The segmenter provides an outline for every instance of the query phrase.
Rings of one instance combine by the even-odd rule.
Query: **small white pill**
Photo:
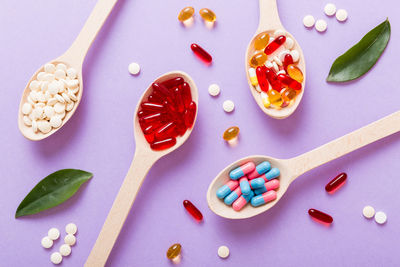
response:
[[[41,132],[45,134],[51,131],[52,128],[50,124],[47,120],[40,120],[42,121],[38,121],[38,128]]]
[[[44,94],[46,102],[47,102],[52,96],[47,90]]]
[[[53,106],[59,101],[55,98],[51,98],[47,101],[47,105],[52,106]]]
[[[75,94],[74,94],[69,90],[67,93],[69,97],[72,101],[77,101],[78,99]]]
[[[324,10],[325,14],[328,16],[333,16],[336,12],[336,7],[333,3],[329,3],[325,5]]]
[[[281,70],[277,72],[276,75],[282,74],[286,74],[286,71],[285,70]]]
[[[22,113],[26,115],[31,113],[32,111],[32,105],[29,103],[24,103],[22,107]]]
[[[279,68],[276,62],[274,60],[272,63],[274,71],[277,72],[279,71]]]
[[[71,103],[68,103],[65,110],[67,111],[71,111],[72,110],[74,106],[74,102],[69,102]]]
[[[220,88],[218,84],[211,84],[208,89],[209,94],[212,96],[216,96],[220,94]]]
[[[39,81],[35,80],[34,80],[30,83],[29,87],[30,89],[36,91],[40,89],[39,87],[40,83]]]
[[[73,89],[77,87],[78,87],[79,83],[79,81],[77,80],[66,80],[66,86],[69,88]]]
[[[38,81],[44,81],[44,75],[46,75],[46,73],[44,72],[39,72],[36,78],[37,78]]]
[[[62,123],[62,118],[60,116],[56,115],[55,115],[51,117],[49,122],[51,126],[51,127],[56,128],[60,127]]]
[[[48,81],[50,82],[55,80],[55,76],[54,74],[46,73],[45,73],[43,77],[44,81]]]
[[[225,112],[231,112],[233,111],[235,107],[234,102],[230,100],[227,100],[223,102],[223,108]]]
[[[48,89],[48,87],[50,83],[49,81],[43,81],[41,82],[40,83],[40,88],[42,92],[46,92]]]
[[[60,231],[56,228],[51,228],[48,232],[48,237],[53,240],[57,240],[58,239],[60,235]]]
[[[74,94],[75,94],[79,91],[79,87],[77,87],[73,89],[68,89],[68,91],[70,91]]]
[[[77,77],[77,73],[76,69],[72,68],[68,68],[66,72],[68,77],[72,79],[75,79]]]
[[[387,215],[383,212],[382,211],[378,211],[375,215],[375,221],[379,224],[384,224],[387,220]]]
[[[306,15],[303,19],[303,23],[305,27],[310,28],[314,26],[315,20],[313,16],[311,15]]]
[[[287,53],[288,54],[291,52],[288,50],[284,50],[282,51],[278,54],[278,58],[279,58],[281,62],[284,62],[284,59]]]
[[[36,133],[38,129],[37,123],[36,120],[32,120],[32,130]]]
[[[230,252],[229,253],[229,248],[226,246],[220,246],[218,249],[218,256],[221,258],[226,258],[228,257]]]
[[[31,120],[28,116],[24,116],[23,119],[24,124],[28,126],[31,126],[32,125],[32,121]]]
[[[59,63],[58,65],[57,63],[56,70],[61,70],[66,71],[67,70],[67,66],[65,64],[61,63]]]
[[[268,68],[272,68],[273,66],[272,62],[271,61],[267,61],[265,64],[266,67]]]
[[[77,228],[76,224],[72,223],[70,223],[66,225],[65,229],[68,234],[72,234],[73,235],[77,232]]]
[[[348,14],[346,10],[344,9],[339,9],[336,13],[336,19],[341,22],[345,21],[346,19],[347,21]]]
[[[45,237],[43,237],[41,241],[41,245],[45,248],[51,248],[53,245],[53,240],[52,240],[47,236]]]
[[[286,36],[286,31],[282,30],[283,29],[279,29],[274,32],[274,36],[278,37],[279,36],[283,35]]]
[[[64,70],[59,69],[57,70],[56,70],[54,74],[55,78],[59,80],[64,79],[66,78],[66,74]]]
[[[57,94],[53,96],[57,99],[57,101],[61,103],[65,103],[65,100],[61,95]]]
[[[300,55],[298,51],[299,50],[292,50],[290,53],[293,59],[293,62],[295,62],[299,61]]]
[[[43,113],[43,108],[39,107],[35,107],[32,112],[33,117],[37,119],[37,118],[41,118],[41,117]]]
[[[76,242],[76,237],[74,235],[70,234],[69,234],[65,236],[64,241],[67,244],[71,246],[73,246]]]
[[[52,82],[48,85],[48,92],[53,95],[57,94],[59,90],[59,86],[57,82],[54,81]]]
[[[46,102],[46,98],[43,92],[42,91],[38,91],[40,92],[37,92],[37,98],[39,102],[44,102],[42,103]]]
[[[68,244],[64,244],[60,247],[59,251],[62,256],[69,256],[71,253],[71,248]]]
[[[47,74],[48,73],[53,74],[54,73],[56,69],[55,65],[51,63],[47,63],[46,65],[45,63],[44,70]]]
[[[54,105],[54,109],[56,113],[61,113],[65,111],[65,107],[66,107],[65,103],[61,103],[59,102]]]
[[[135,75],[139,74],[140,70],[140,66],[139,64],[134,62],[135,63],[130,63],[128,67],[128,72],[129,70],[130,74]]]
[[[44,112],[47,118],[52,118],[50,117],[54,116],[55,112],[54,108],[51,106],[45,106],[44,108]]]
[[[29,95],[27,98],[28,103],[30,103],[32,105],[36,104],[35,103]]]
[[[326,31],[327,27],[327,22],[325,20],[321,19],[320,19],[316,21],[315,27],[318,32],[322,32]]]
[[[292,38],[288,37],[287,36],[286,41],[284,44],[287,49],[292,49],[294,46],[294,40]]]
[[[46,106],[45,103],[37,103],[36,102],[35,107],[39,107],[44,108]]]
[[[62,93],[62,97],[64,98],[67,103],[71,103],[73,101],[69,98],[68,94],[64,93]]]
[[[54,252],[53,254],[52,252],[50,259],[53,264],[60,264],[62,261],[62,255],[58,252]]]
[[[363,213],[364,217],[369,219],[373,217],[374,217],[375,213],[375,211],[373,207],[371,206],[365,206],[363,209]]]
[[[277,65],[282,66],[282,61],[278,58],[280,57],[274,56],[273,61],[274,59],[274,61]]]

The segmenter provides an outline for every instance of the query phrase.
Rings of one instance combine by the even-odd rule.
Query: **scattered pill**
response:
[[[41,241],[41,245],[45,248],[48,249],[46,248],[51,248],[53,245],[53,240],[51,239],[47,236],[45,237],[43,237]]]
[[[59,250],[59,251],[62,256],[69,256],[71,253],[71,249],[70,245],[66,244],[62,244]]]
[[[62,261],[62,256],[59,252],[55,252],[51,254],[50,259],[53,264],[60,264]]]
[[[239,127],[235,126],[232,126],[225,130],[223,134],[223,138],[225,141],[229,141],[234,140],[238,137],[240,131]]]
[[[329,3],[325,5],[324,10],[325,14],[328,16],[333,16],[336,12],[336,6],[334,4],[330,3]]]
[[[308,212],[311,217],[315,220],[319,222],[324,224],[329,225],[333,222],[333,218],[329,215],[325,213],[315,209],[309,209]]]
[[[140,66],[139,64],[134,62],[135,63],[130,63],[128,67],[128,70],[130,74],[135,75],[139,74],[140,70]]]
[[[315,23],[315,19],[314,18],[312,15],[306,15],[303,19],[303,23],[305,27],[309,28],[313,27]]]
[[[192,45],[191,43],[191,49],[196,56],[201,59],[204,63],[209,64],[211,64],[212,60],[212,56],[205,50],[200,46],[197,44],[193,43]]]
[[[76,224],[72,223],[70,223],[66,225],[65,229],[67,234],[71,234],[73,235],[77,232],[77,228]]]
[[[347,21],[348,14],[346,10],[344,9],[339,9],[336,13],[336,19],[341,22],[345,21],[346,19]]]
[[[316,21],[315,26],[315,27],[318,32],[322,32],[326,31],[327,27],[327,22],[325,20],[321,19],[320,19]]]
[[[202,221],[203,217],[202,213],[197,208],[193,203],[188,200],[184,200],[183,203],[184,206],[186,210],[190,213],[192,217],[198,221]]]
[[[216,21],[216,17],[215,13],[211,10],[207,8],[201,8],[199,12],[201,16],[205,21],[210,22],[214,22]]]
[[[181,250],[181,244],[177,243],[169,247],[169,249],[167,251],[166,255],[168,259],[173,260],[180,256]]]
[[[233,111],[235,107],[234,102],[230,100],[227,100],[223,102],[223,107],[224,111],[229,113]]]
[[[332,193],[336,192],[339,188],[343,186],[346,181],[347,177],[347,174],[345,173],[341,173],[338,175],[328,183],[325,187],[326,192],[331,193]]]
[[[195,12],[194,8],[189,6],[182,9],[178,15],[178,20],[182,22],[184,22],[192,18],[193,18],[194,12]]]
[[[377,213],[376,211],[375,218],[374,216],[376,222],[379,224],[384,224],[387,220],[387,215],[382,211],[378,211]]]
[[[373,207],[371,206],[365,206],[363,209],[363,213],[364,217],[369,219],[373,217],[374,217],[375,213],[375,211]]]
[[[71,234],[67,234],[64,238],[64,242],[67,244],[71,246],[75,245],[76,241],[76,237],[75,236]]]
[[[52,240],[56,240],[58,239],[60,235],[60,231],[56,228],[51,228],[48,232],[48,237]]]
[[[211,84],[208,89],[209,94],[212,96],[216,96],[220,94],[220,88],[218,84]]]
[[[220,246],[218,249],[218,256],[221,258],[226,258],[228,257],[230,252],[228,247],[226,246]]]

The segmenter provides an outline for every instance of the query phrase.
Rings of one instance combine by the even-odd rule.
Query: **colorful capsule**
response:
[[[248,72],[249,74],[250,81],[253,86],[257,86],[258,85],[258,81],[256,73],[256,70],[253,68],[249,68]]]
[[[183,204],[185,208],[190,214],[192,217],[198,221],[201,221],[203,218],[203,216],[201,212],[188,200],[185,200],[184,199]]]
[[[304,79],[303,73],[302,72],[296,65],[292,64],[291,64],[287,66],[287,72],[290,77],[300,83],[302,83]]]
[[[269,92],[268,90],[268,95],[270,103],[274,105],[275,106],[280,107],[282,105],[283,101],[283,100],[279,92],[275,90],[270,90]]]
[[[260,177],[261,178],[257,178],[250,180],[249,184],[250,184],[251,189],[257,189],[262,187],[263,186],[264,186],[265,181],[264,179]]]
[[[325,213],[315,209],[309,209],[308,212],[311,217],[315,220],[326,225],[330,225],[333,221],[333,218],[329,215]]]
[[[254,193],[253,191],[249,191],[251,192],[247,195],[243,195],[241,196],[233,203],[232,207],[235,211],[239,211],[254,197]]]
[[[280,173],[280,170],[277,168],[272,168],[271,170],[259,177],[259,178],[263,178],[265,182],[267,182],[278,177],[279,177]]]
[[[337,190],[342,186],[343,186],[346,181],[347,177],[347,174],[345,173],[341,173],[338,175],[328,183],[325,187],[326,192],[330,193],[334,193]]]
[[[248,195],[251,191],[250,185],[248,180],[247,177],[243,177],[239,179],[239,182],[242,194],[244,195]]]
[[[217,190],[216,194],[218,198],[222,199],[226,197],[228,195],[239,186],[239,182],[235,180],[229,180],[228,182]]]
[[[250,66],[254,68],[255,68],[262,65],[266,62],[268,58],[266,54],[262,52],[261,52],[254,54],[251,58],[249,62]]]
[[[280,92],[283,87],[281,82],[278,79],[276,74],[272,69],[268,68],[265,69],[267,79],[269,83],[270,83],[272,88],[277,91]]]
[[[247,163],[240,166],[231,171],[230,171],[229,175],[231,179],[236,180],[242,177],[251,172],[255,169],[255,164],[252,162],[247,162]]]
[[[169,249],[167,251],[166,255],[168,259],[173,260],[179,256],[181,252],[181,244],[177,243],[169,247]]]
[[[231,127],[230,127],[224,131],[223,135],[223,139],[226,141],[230,141],[238,137],[240,131],[239,127],[235,126]]]
[[[201,59],[204,62],[208,64],[210,64],[212,61],[212,56],[200,46],[197,44],[193,43],[192,45],[191,43],[191,49],[197,57]]]
[[[215,13],[211,10],[207,8],[201,8],[199,12],[201,16],[205,21],[210,22],[214,22],[216,21],[216,17]]]
[[[176,139],[173,137],[165,139],[164,140],[156,141],[150,144],[150,147],[154,150],[158,150],[156,151],[167,149],[175,145],[176,143]]]
[[[289,102],[295,98],[297,94],[296,90],[290,88],[286,88],[284,89],[280,92],[281,94],[282,99],[287,102]]]
[[[290,66],[288,65],[293,64],[293,58],[291,54],[287,53],[288,54],[285,54],[283,62],[283,66],[285,71],[287,70],[287,66]]]
[[[256,36],[254,43],[254,47],[256,50],[260,50],[265,49],[266,46],[268,45],[270,38],[269,34],[265,33],[260,33],[260,34]]]
[[[238,187],[228,195],[224,198],[224,203],[227,205],[232,205],[232,203],[242,195],[242,193],[240,187],[240,186]]]
[[[270,181],[265,183],[263,186],[255,190],[254,191],[255,195],[260,195],[268,191],[277,189],[278,188],[279,188],[280,183],[278,179],[274,179]]]
[[[275,51],[286,41],[286,37],[283,35],[276,37],[271,43],[270,43],[267,45],[264,51],[265,54],[268,55],[272,54]]]
[[[271,104],[269,100],[268,94],[264,92],[260,92],[262,93],[260,94],[263,105],[265,108],[269,108]]]
[[[267,172],[271,169],[271,164],[267,161],[263,161],[263,162],[257,165],[254,171],[250,173],[247,175],[248,179],[253,179],[258,177],[263,174]]]
[[[266,192],[261,195],[258,195],[252,198],[251,201],[251,205],[255,207],[265,204],[276,199],[277,198],[277,194],[276,191],[272,190]]]
[[[267,75],[266,73],[267,67],[263,65],[256,68],[256,76],[261,90],[265,92],[268,92],[269,88],[269,84],[267,79]]]
[[[280,82],[281,80],[281,83],[286,85],[290,88],[294,89],[295,90],[301,90],[302,86],[301,83],[282,73],[277,76],[277,78]]]
[[[178,20],[182,22],[186,21],[191,18],[193,17],[195,11],[193,7],[186,7],[182,9],[178,15]]]

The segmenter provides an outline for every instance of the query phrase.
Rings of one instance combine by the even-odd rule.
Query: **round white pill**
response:
[[[28,126],[31,126],[32,125],[32,121],[31,120],[28,116],[24,116],[23,119],[24,124]]]
[[[39,88],[40,82],[36,80],[35,80],[31,82],[29,86],[30,89],[35,91],[39,90]]]
[[[287,49],[292,49],[294,46],[294,40],[292,38],[288,37],[287,36],[286,41],[284,44]]]
[[[62,244],[59,250],[59,251],[62,256],[69,256],[71,253],[71,249],[70,245],[66,244]]]
[[[32,120],[32,130],[36,133],[38,129],[38,126],[36,120]]]
[[[58,102],[56,98],[51,98],[47,101],[47,105],[52,106],[53,106]]]
[[[76,224],[72,223],[70,223],[66,225],[65,229],[67,233],[67,234],[71,234],[73,235],[77,232],[77,228]]]
[[[26,115],[31,113],[32,109],[32,105],[29,103],[24,103],[22,107],[22,113]]]
[[[76,237],[74,235],[70,234],[69,234],[65,236],[64,241],[67,244],[71,246],[73,246],[76,242]]]
[[[384,224],[387,220],[387,215],[383,212],[382,211],[378,211],[375,215],[375,221],[379,224]]]
[[[62,122],[62,118],[61,117],[56,115],[57,116],[52,116],[50,119],[49,124],[50,122],[51,127],[57,128],[61,126]]]
[[[51,240],[48,236],[44,236],[46,237],[43,237],[41,241],[41,245],[45,248],[51,248],[53,245],[53,240]]]
[[[59,80],[64,79],[66,78],[66,74],[64,70],[59,69],[57,70],[56,70],[54,74],[55,78]]]
[[[218,256],[222,258],[227,258],[229,255],[229,248],[226,246],[220,246],[218,249]]]
[[[44,108],[44,112],[47,118],[51,118],[55,113],[55,111],[53,107],[51,106],[45,106]]]
[[[37,78],[38,81],[44,81],[44,75],[46,75],[46,73],[44,72],[39,72],[36,78]]]
[[[305,27],[310,28],[314,26],[315,20],[313,16],[311,15],[306,15],[303,19],[303,23]]]
[[[46,73],[51,73],[51,74],[55,72],[56,68],[54,64],[50,63],[47,63],[46,65],[45,63],[44,70]]]
[[[52,128],[50,124],[47,120],[40,120],[42,121],[38,121],[38,127],[41,132],[45,134],[51,131]]]
[[[65,103],[65,100],[61,95],[57,94],[53,96],[57,99],[57,101],[61,103]]]
[[[331,16],[335,14],[336,12],[336,6],[333,4],[331,3],[329,3],[325,5],[324,10],[324,11],[327,16]]]
[[[69,102],[71,103],[68,103],[66,107],[66,111],[71,111],[72,110],[74,106],[74,102]]]
[[[135,75],[139,74],[140,70],[140,66],[139,64],[134,62],[135,63],[130,63],[128,67],[128,72],[129,70],[130,74]]]
[[[59,102],[54,105],[54,109],[56,113],[62,113],[65,109],[65,103],[61,103]]]
[[[235,107],[234,102],[230,100],[227,100],[223,102],[223,108],[225,112],[231,112],[233,111]]]
[[[60,64],[57,64],[56,68],[57,70],[61,70],[66,71],[67,69],[66,65],[62,63],[58,63]]]
[[[218,84],[211,84],[208,89],[208,91],[211,96],[215,96],[219,95],[220,91],[220,88]]]
[[[339,9],[336,13],[336,19],[341,22],[345,21],[346,20],[347,20],[348,15],[347,11],[343,9]]]
[[[293,61],[294,62],[295,62],[299,61],[300,55],[298,51],[299,50],[292,50],[290,53],[292,57]]]
[[[364,217],[369,219],[373,217],[374,217],[375,213],[375,211],[373,207],[371,206],[365,206],[363,209],[363,215]]]
[[[68,77],[72,78],[70,79],[75,79],[77,77],[77,73],[76,69],[72,68],[68,68],[66,72]]]
[[[58,239],[60,235],[60,231],[56,228],[51,228],[48,232],[48,237],[53,240],[57,240]]]
[[[54,252],[53,254],[52,252],[50,259],[53,264],[60,264],[62,261],[62,255],[58,252]]]
[[[321,19],[320,19],[316,21],[315,27],[318,32],[322,32],[326,31],[327,27],[327,22],[325,20]]]
[[[274,32],[274,36],[279,36],[283,35],[286,36],[286,31],[282,30],[283,29],[279,29]]]

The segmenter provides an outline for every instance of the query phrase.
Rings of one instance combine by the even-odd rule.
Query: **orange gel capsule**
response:
[[[204,20],[208,22],[212,22],[216,21],[216,17],[215,13],[211,10],[207,8],[202,8],[199,12],[201,16]]]
[[[302,83],[304,79],[303,73],[302,72],[298,67],[293,64],[291,64],[287,66],[287,72],[290,77],[300,83]]]
[[[280,92],[283,100],[289,102],[295,98],[297,94],[295,90],[292,89],[287,87],[287,88],[284,89]]]
[[[180,12],[178,16],[178,20],[182,22],[183,22],[193,17],[194,13],[195,12],[193,7],[186,7],[184,8],[180,11]]]
[[[275,106],[280,107],[282,105],[283,101],[283,100],[279,92],[275,90],[271,89],[273,90],[269,90],[267,94],[268,94],[270,103],[274,105]]]
[[[263,50],[268,45],[270,37],[269,34],[266,33],[262,33],[256,36],[254,43],[254,48],[257,50]]]
[[[266,62],[267,58],[268,58],[266,54],[262,52],[260,52],[255,54],[254,54],[251,58],[249,62],[250,66],[254,68],[255,68],[262,65]]]

